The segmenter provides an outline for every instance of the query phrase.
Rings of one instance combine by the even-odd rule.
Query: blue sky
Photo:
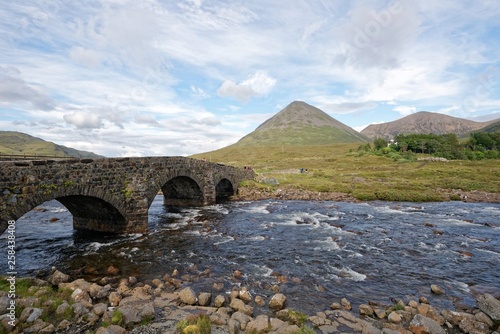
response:
[[[294,100],[302,100],[321,109],[340,121],[358,130],[370,124],[391,121],[421,110],[437,112],[463,118],[476,119],[500,112],[500,7],[497,0],[426,0],[414,1],[288,0],[220,1],[192,0],[170,1],[148,0],[34,0],[1,2],[0,12],[0,130],[16,130],[64,145],[109,156],[187,155],[216,149],[232,144]]]

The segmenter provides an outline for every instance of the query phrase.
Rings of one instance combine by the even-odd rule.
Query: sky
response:
[[[500,3],[496,0],[371,0],[254,0],[250,1],[182,0],[29,0],[25,1],[3,1],[0,5],[0,130],[19,131],[59,144],[111,157],[130,156],[184,156],[222,148],[235,142],[295,100],[305,101],[358,131],[370,124],[392,121],[419,111],[431,111],[457,117],[478,120],[493,114],[500,118]]]

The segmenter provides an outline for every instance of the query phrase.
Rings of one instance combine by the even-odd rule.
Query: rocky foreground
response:
[[[279,286],[273,286],[274,295],[267,299],[260,296],[253,296],[247,289],[236,284],[229,294],[222,293],[223,286],[214,285],[213,292],[194,291],[188,284],[189,277],[180,276],[176,270],[160,279],[154,279],[146,284],[133,277],[119,279],[103,278],[97,284],[80,279],[71,281],[69,276],[55,269],[45,280],[37,278],[18,280],[16,286],[15,311],[8,291],[0,291],[0,332],[23,333],[81,333],[114,334],[131,333],[142,334],[177,333],[272,333],[280,334],[313,333],[417,334],[467,333],[472,334],[500,334],[500,301],[488,293],[477,298],[477,308],[464,311],[438,310],[429,304],[423,295],[419,300],[399,301],[392,305],[381,305],[368,302],[353,309],[347,298],[332,302],[330,309],[307,315],[287,308],[287,297],[279,291]],[[209,325],[209,332],[195,324],[184,327],[178,325],[203,314]],[[432,285],[428,293],[440,294],[444,293],[438,286]],[[8,280],[4,277],[1,282],[8,285]],[[235,272],[235,282],[241,273]]]

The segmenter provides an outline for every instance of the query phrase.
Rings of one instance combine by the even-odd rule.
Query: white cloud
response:
[[[65,114],[63,117],[65,121],[69,124],[73,125],[77,128],[82,129],[93,129],[100,128],[103,126],[101,118],[97,115],[92,113],[82,111],[78,111],[71,114]]]
[[[14,67],[4,67],[0,66],[0,103],[8,105],[13,104],[30,104],[32,108],[47,111],[55,108],[56,104],[51,98],[42,91],[34,86],[27,83],[20,77],[20,71]]]
[[[228,80],[224,81],[218,90],[217,94],[222,97],[233,97],[242,102],[248,102],[252,96],[261,96],[269,94],[274,87],[276,83],[276,79],[269,76],[266,72],[262,71],[258,71],[251,75],[245,80],[238,84],[232,81]]]
[[[405,116],[415,113],[417,110],[418,109],[414,106],[396,106],[398,107],[394,107],[393,110],[396,111]]]
[[[88,67],[96,67],[100,65],[103,59],[103,55],[98,52],[94,50],[84,48],[80,46],[70,48],[69,54],[70,58],[76,62],[84,65]]]

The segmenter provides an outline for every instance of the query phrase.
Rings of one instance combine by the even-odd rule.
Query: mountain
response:
[[[0,155],[20,155],[35,156],[68,157],[91,158],[101,158],[101,156],[91,152],[77,150],[75,149],[60,145],[37,138],[24,133],[12,131],[0,131]]]
[[[458,136],[462,136],[469,133],[480,129],[499,120],[494,120],[486,122],[477,122],[473,121],[432,112],[421,111],[391,122],[370,125],[361,131],[361,134],[371,138],[384,138],[389,139],[400,133],[405,134],[444,134],[453,133]]]
[[[492,123],[482,128],[475,131],[476,132],[484,132],[489,133],[496,132],[500,132],[500,120],[497,120]]]
[[[338,143],[365,142],[369,139],[360,134],[355,130],[338,121],[319,109],[301,101],[294,101],[282,110],[263,123],[254,131],[239,140],[235,145],[242,146],[271,145],[316,145]]]

